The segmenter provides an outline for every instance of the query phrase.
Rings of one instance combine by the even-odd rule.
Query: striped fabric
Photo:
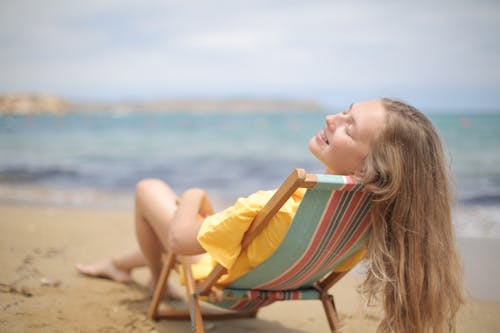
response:
[[[241,312],[252,312],[262,307],[270,304],[274,302],[274,300],[263,299],[263,300],[259,299],[251,300],[245,299],[240,300],[232,300],[215,303],[211,303],[219,307],[229,310]]]
[[[211,303],[217,306],[234,311],[249,312],[256,310],[261,307],[273,303],[274,301],[295,300],[315,300],[319,299],[320,295],[319,291],[313,288],[306,288],[308,289],[303,289],[279,291],[255,290],[231,289],[223,289],[224,296],[230,299],[219,303]]]
[[[231,284],[225,291],[225,295],[240,296],[242,300],[233,300],[215,304],[222,307],[238,311],[250,311],[271,303],[276,300],[293,299],[319,299],[319,293],[306,292],[312,285],[341,264],[361,247],[364,242],[364,235],[369,225],[369,210],[371,203],[371,193],[364,191],[362,184],[356,184],[351,177],[327,175],[317,175],[318,183],[314,188],[308,189],[299,207],[285,239],[273,255],[260,265]]]
[[[318,299],[319,295],[318,289],[310,288],[305,289],[289,290],[282,291],[260,290],[250,290],[232,289],[228,289],[224,290],[224,296],[231,298],[243,298],[251,300],[259,299],[278,300],[295,300],[314,299]]]

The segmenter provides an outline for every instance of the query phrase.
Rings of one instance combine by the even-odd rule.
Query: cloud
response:
[[[0,56],[0,90],[47,90],[72,96],[110,98],[163,96],[172,97],[183,95],[227,96],[234,95],[316,97],[328,103],[333,95],[374,95],[385,93],[412,97],[425,95],[426,88],[432,105],[467,103],[474,105],[479,100],[500,101],[489,93],[500,87],[500,48],[496,31],[500,31],[500,4],[492,1],[425,1],[411,4],[394,1],[335,1],[256,1],[250,2],[228,1],[89,1],[81,2],[24,0],[0,3],[0,42],[3,46]],[[467,91],[485,91],[467,101]],[[457,101],[449,100],[455,90]]]

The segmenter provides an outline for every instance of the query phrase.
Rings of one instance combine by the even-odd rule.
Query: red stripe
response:
[[[274,301],[270,300],[262,300],[257,302],[253,301],[243,300],[230,307],[231,310],[238,311],[244,311],[249,312],[254,310],[271,303]],[[253,306],[251,308],[247,308],[250,302],[254,302]]]
[[[343,191],[351,191],[357,184],[355,180],[352,176],[344,176],[345,182],[345,184],[338,190]]]
[[[340,241],[342,241],[342,237],[334,237],[337,235],[343,235],[348,228],[349,228],[352,217],[355,212],[357,207],[360,200],[359,196],[354,196],[349,203],[347,208],[339,223],[338,227],[334,234],[331,242],[329,242],[327,248],[325,248],[325,253],[330,253],[331,250],[337,247]],[[315,271],[318,266],[323,266],[328,256],[324,255],[317,260],[315,266],[310,270]],[[331,217],[320,222],[327,225],[331,222]],[[337,203],[334,207],[330,206],[329,208],[333,208],[334,212],[338,207]],[[321,234],[316,236],[324,237]],[[316,249],[310,249],[313,251]]]
[[[361,198],[357,195],[355,195],[351,200],[346,210],[343,215],[336,232],[335,235],[340,234],[344,234],[345,230],[350,226],[350,222],[352,218],[352,216],[356,211],[358,208],[359,203]],[[340,237],[335,237],[332,243],[332,247],[334,246],[336,247],[338,243],[342,240]],[[330,223],[330,219],[329,221],[325,221],[325,222]],[[335,209],[337,208],[336,206]]]
[[[299,271],[300,271],[304,263],[309,261],[315,252],[315,247],[320,241],[325,231],[328,227],[329,222],[334,214],[340,200],[341,196],[341,192],[334,191],[329,203],[327,205],[320,224],[317,229],[313,239],[308,247],[307,251],[304,255],[291,269],[272,281],[258,287],[261,288],[268,288],[270,285],[283,283],[284,281],[289,280],[291,276],[295,275]],[[326,223],[324,222],[329,221]]]
[[[333,259],[328,260],[328,256],[324,255],[316,260],[314,266],[309,266],[308,269],[311,273],[303,275],[298,281],[291,278],[296,275],[315,253],[317,245],[321,239],[337,208],[341,197],[341,192],[336,191],[327,205],[326,211],[317,230],[313,240],[304,256],[288,271],[283,274],[279,277],[263,285],[258,288],[272,288],[273,285],[281,284],[290,279],[294,282],[287,286],[286,289],[292,289],[296,287],[301,286],[303,282],[309,280],[312,276],[316,274],[320,267],[325,266],[325,262],[331,263],[336,261],[344,255],[358,242],[360,237],[366,228],[361,225],[367,221],[366,217],[359,227],[350,238],[340,251]],[[356,194],[349,203],[347,209],[344,214],[334,235],[334,241],[330,242],[324,252],[326,254],[336,247],[343,237],[335,237],[335,235],[342,235],[349,226],[353,215],[357,211],[359,204],[365,196]]]
[[[350,251],[353,246],[356,245],[360,238],[366,230],[369,224],[370,219],[371,218],[367,215],[362,221],[352,236],[337,255],[329,262],[332,263],[338,260],[344,256],[348,251]]]
[[[335,262],[340,258],[344,256],[359,240],[368,225],[369,218],[369,214],[367,214],[360,223],[354,232],[335,257],[328,262],[330,263]],[[353,201],[356,204],[351,204],[340,224],[342,228],[338,229],[334,236],[340,233],[342,235],[349,226],[352,220],[354,214],[359,208],[359,202],[363,203],[363,196],[357,195]],[[336,239],[335,246],[329,246],[329,250],[336,247],[338,242],[343,239],[340,237],[333,237]],[[323,265],[323,263],[315,266]]]

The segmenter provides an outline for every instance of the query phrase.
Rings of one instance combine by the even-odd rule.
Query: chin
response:
[[[308,143],[308,147],[310,151],[311,152],[315,155],[316,155],[315,152],[317,150],[317,146],[315,137],[314,137],[310,139]]]
[[[312,155],[316,157],[318,160],[319,158],[318,153],[314,146],[314,145],[309,144],[308,148]]]

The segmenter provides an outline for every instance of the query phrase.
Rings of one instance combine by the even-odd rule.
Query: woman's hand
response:
[[[208,196],[205,191],[199,188],[192,188],[185,191],[179,201],[179,203],[184,200],[191,203],[195,206],[198,205],[198,213],[201,218],[204,218],[214,213],[211,202]]]
[[[214,214],[214,211],[211,202],[209,198],[205,193],[200,204],[199,214],[202,218],[206,218],[206,217]]]

